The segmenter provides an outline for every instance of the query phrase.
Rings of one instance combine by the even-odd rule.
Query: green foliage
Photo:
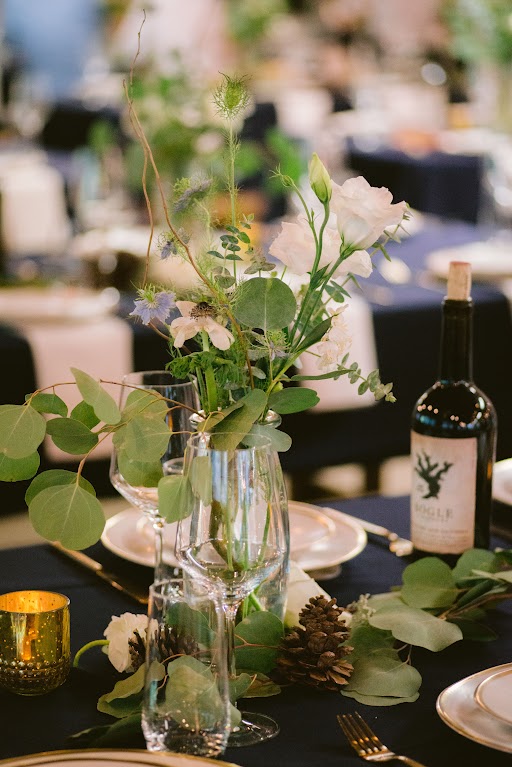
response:
[[[101,504],[96,497],[82,488],[77,482],[73,484],[48,487],[37,494],[29,505],[30,520],[36,532],[45,538],[52,541],[59,541],[64,547],[72,549],[81,549],[86,548],[98,541],[104,529],[105,519]]]
[[[420,560],[408,566],[403,576],[403,584],[401,592],[401,597],[405,603],[413,607],[422,608],[435,608],[446,607],[454,603],[458,593],[454,577],[450,567],[440,559],[433,557],[429,557]],[[427,575],[428,581],[424,576]]]
[[[293,320],[296,310],[296,300],[292,291],[285,283],[276,278],[254,277],[243,284],[234,310],[234,314],[237,320],[251,328],[259,328],[264,331],[273,330],[279,330],[289,325]]]
[[[117,453],[118,468],[121,474],[128,483],[135,486],[148,487],[156,487],[163,475],[162,465],[160,461],[145,462],[132,458],[124,449],[119,449]]]
[[[0,454],[0,481],[6,481],[10,482],[30,479],[36,474],[40,464],[40,457],[38,451],[31,455],[21,458],[16,459],[10,458],[3,454]]]
[[[309,409],[319,402],[319,398],[317,394],[314,390],[303,387],[289,387],[270,394],[268,402],[269,408],[280,414],[287,414],[294,413]]]
[[[70,417],[84,424],[88,428],[92,430],[100,422],[93,409],[89,404],[84,401],[82,401],[76,405],[71,412]]]
[[[76,368],[71,368],[79,390],[85,402],[92,407],[99,420],[109,424],[115,424],[119,422],[121,418],[121,414],[117,405],[109,393],[94,379],[86,373]]]
[[[163,477],[158,484],[158,501],[159,511],[166,521],[170,523],[183,519],[190,515],[193,509],[194,497],[189,479],[187,476],[172,475]]]
[[[80,487],[94,496],[96,495],[94,488],[83,476],[71,471],[60,469],[52,469],[43,472],[34,478],[27,490],[25,496],[25,502],[30,505],[38,493],[50,487],[55,487],[74,484],[78,482]]]
[[[233,410],[219,423],[211,429],[214,435],[213,445],[216,449],[223,450],[231,450],[236,448],[239,444],[241,435],[245,435],[250,431],[253,424],[257,421],[264,411],[267,403],[267,396],[262,390],[254,389],[237,402],[237,407]]]
[[[39,392],[34,395],[26,395],[25,399],[29,402],[32,407],[39,412],[59,415],[63,417],[66,417],[68,413],[67,405],[59,396],[54,393],[49,393]]]
[[[237,669],[244,669],[250,672],[256,671],[265,674],[271,671],[275,664],[279,644],[284,634],[283,622],[273,613],[262,611],[256,611],[237,624],[235,631],[235,653]]]
[[[145,673],[144,664],[136,672],[122,679],[116,683],[112,691],[101,696],[98,701],[97,708],[100,712],[119,718],[130,716],[140,710],[144,685]],[[163,679],[166,671],[162,665],[159,678]]]
[[[392,604],[382,606],[369,620],[371,626],[391,631],[395,638],[405,643],[423,647],[432,651],[437,652],[462,639],[462,632],[456,625],[436,617],[425,611],[418,608],[410,607],[405,604],[399,605]]]
[[[81,422],[72,418],[55,418],[48,421],[46,428],[48,435],[50,435],[55,445],[62,450],[73,455],[82,455],[87,453],[98,444],[98,436],[92,432]]]
[[[11,459],[26,458],[34,453],[42,442],[46,432],[46,422],[43,416],[29,405],[0,405],[0,453]]]

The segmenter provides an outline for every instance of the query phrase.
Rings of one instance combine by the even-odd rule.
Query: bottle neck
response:
[[[471,381],[473,373],[472,366],[472,323],[473,307],[471,299],[458,301],[444,298],[443,305],[440,365],[439,380],[462,380]]]

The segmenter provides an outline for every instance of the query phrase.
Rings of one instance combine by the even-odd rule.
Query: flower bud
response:
[[[310,185],[320,202],[323,204],[327,203],[331,198],[332,190],[332,186],[330,177],[325,167],[316,153],[313,153],[309,166],[309,177]]]

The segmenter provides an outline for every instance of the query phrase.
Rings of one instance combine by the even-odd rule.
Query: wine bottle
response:
[[[453,261],[449,266],[447,294],[443,301],[439,379],[418,400],[413,411],[411,429],[411,453],[412,475],[411,500],[411,538],[417,555],[437,555],[452,563],[462,553],[471,547],[485,548],[489,546],[492,497],[492,477],[495,454],[497,420],[495,410],[490,400],[472,381],[472,340],[473,308],[471,296],[471,268],[469,263]]]

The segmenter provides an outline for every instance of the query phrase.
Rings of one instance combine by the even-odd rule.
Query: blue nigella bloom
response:
[[[139,317],[144,325],[148,325],[152,321],[157,320],[163,323],[168,318],[171,309],[175,304],[175,293],[165,291],[150,294],[148,290],[143,298],[139,299],[134,302],[135,307],[129,316]]]

